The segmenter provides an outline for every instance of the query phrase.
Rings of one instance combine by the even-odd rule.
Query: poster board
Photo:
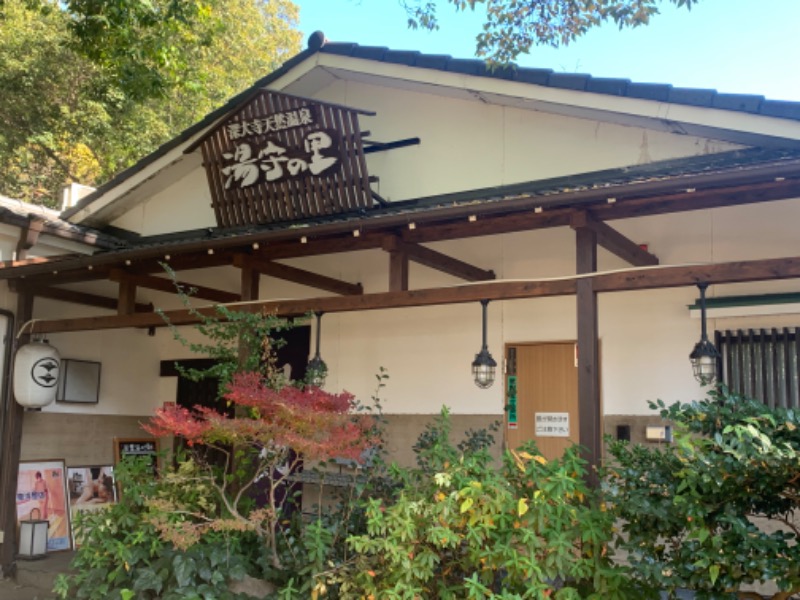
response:
[[[67,485],[70,509],[71,532],[73,547],[78,548],[81,541],[76,537],[75,520],[77,513],[92,512],[107,508],[118,501],[112,465],[92,465],[90,466],[76,466],[67,468]]]
[[[21,521],[40,518],[48,521],[47,552],[68,550],[72,549],[68,502],[65,463],[61,458],[35,461],[20,461],[18,475],[16,497],[16,511],[18,528]]]

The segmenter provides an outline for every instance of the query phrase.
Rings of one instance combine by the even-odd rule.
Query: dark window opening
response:
[[[720,364],[721,381],[728,386],[731,392],[759,400],[771,408],[800,408],[800,339],[797,328],[773,328],[771,329],[758,329],[717,331],[715,335],[715,344],[721,355]]]

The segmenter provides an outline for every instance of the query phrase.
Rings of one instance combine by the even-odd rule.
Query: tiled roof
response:
[[[522,67],[515,65],[491,68],[482,60],[453,58],[448,55],[433,55],[412,51],[393,50],[383,47],[362,46],[352,43],[336,43],[326,42],[319,46],[319,52],[428,69],[522,82],[544,86],[609,95],[742,112],[795,120],[800,120],[800,102],[768,100],[764,96],[756,95],[720,93],[712,89],[703,89],[674,87],[670,84],[633,82],[628,79],[595,77],[585,74],[556,72],[550,69]],[[310,48],[320,44],[320,37],[324,42],[324,35],[317,31],[309,40]]]
[[[728,94],[709,89],[679,88],[668,84],[638,83],[625,79],[593,77],[587,74],[573,74],[513,65],[491,69],[486,62],[476,59],[460,59],[445,55],[435,55],[412,51],[391,50],[383,47],[363,46],[353,43],[327,42],[322,32],[316,32],[309,37],[307,48],[284,63],[280,68],[255,82],[253,86],[232,98],[225,104],[129,168],[123,171],[60,216],[68,218],[107,192],[207,127],[245,101],[253,94],[265,87],[317,52],[437,70],[593,93],[733,111],[800,121],[800,102],[769,100],[760,95]]]

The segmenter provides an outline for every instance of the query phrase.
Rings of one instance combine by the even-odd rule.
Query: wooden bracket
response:
[[[109,279],[121,284],[125,283],[148,289],[174,294],[178,293],[176,285],[187,292],[191,292],[192,297],[219,303],[225,303],[238,302],[241,298],[240,294],[179,281],[174,282],[170,279],[148,275],[138,274],[127,272],[121,269],[112,269],[109,273]]]
[[[243,254],[239,254],[234,257],[233,265],[240,268],[249,268],[259,273],[341,295],[363,295],[363,286],[359,283],[355,284],[280,263]]]
[[[597,219],[587,211],[575,211],[571,214],[570,225],[575,230],[583,229],[590,230],[595,233],[599,245],[634,266],[651,266],[659,264],[659,260],[656,256],[645,250],[637,244],[605,223]]]
[[[401,252],[407,256],[409,260],[428,267],[468,281],[486,281],[496,279],[495,273],[491,270],[485,270],[422,245],[406,242],[396,236],[385,236],[383,244],[383,249],[388,252]]]

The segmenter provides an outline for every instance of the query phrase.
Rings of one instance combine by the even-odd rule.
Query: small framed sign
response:
[[[71,359],[61,359],[61,376],[59,381],[56,399],[60,402],[98,404],[99,398],[101,363],[97,362]]]
[[[114,443],[115,465],[123,460],[130,457],[137,457],[146,459],[151,466],[153,474],[156,477],[158,469],[158,458],[159,444],[157,439],[153,438],[114,438]]]

